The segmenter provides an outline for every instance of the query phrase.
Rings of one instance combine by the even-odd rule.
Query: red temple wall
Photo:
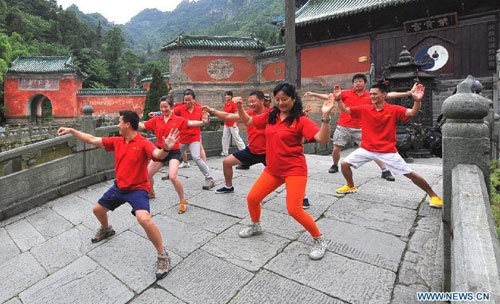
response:
[[[263,81],[279,80],[283,80],[285,77],[285,64],[284,60],[279,62],[271,63],[266,65],[262,70],[261,76]]]
[[[189,77],[190,81],[199,82],[246,82],[256,73],[256,67],[246,57],[230,56],[195,56],[183,66],[183,72]],[[230,62],[230,65],[226,65],[232,67],[233,71],[228,77],[214,78],[208,73],[209,67],[215,60],[219,60],[223,62]]]
[[[100,115],[109,114],[113,115],[118,113],[123,110],[131,110],[139,114],[139,116],[142,115],[145,103],[146,96],[111,96],[107,95],[103,96],[87,96],[77,96],[78,111],[78,115],[82,115],[82,109],[88,101],[94,109],[93,115]]]
[[[302,49],[301,54],[301,77],[303,78],[332,75],[365,72],[370,70],[370,40],[361,40],[317,47],[307,48]]]

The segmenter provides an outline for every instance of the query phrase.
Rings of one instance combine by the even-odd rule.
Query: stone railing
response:
[[[452,258],[451,263],[451,291],[458,292],[470,291],[475,292],[490,292],[492,301],[488,303],[499,303],[500,299],[500,246],[498,242],[495,225],[492,215],[489,196],[482,171],[475,165],[465,165],[459,164],[452,171],[452,186],[454,190],[451,199],[453,238],[451,245]]]
[[[500,250],[495,226],[491,218],[491,210],[489,197],[490,189],[490,180],[491,140],[492,134],[498,134],[490,113],[490,101],[483,97],[471,91],[474,79],[470,76],[457,86],[457,94],[451,96],[445,100],[442,107],[446,122],[443,126],[443,194],[444,204],[442,213],[443,221],[442,229],[443,267],[443,291],[478,292],[493,292],[492,296],[500,302],[500,284],[498,277],[500,266]],[[479,217],[471,219],[474,214]],[[488,242],[489,249],[484,248]]]
[[[0,152],[9,150],[36,142],[56,137],[56,132],[59,127],[73,127],[78,128],[78,122],[68,122],[60,123],[54,122],[47,124],[33,124],[13,126],[6,126],[0,129]]]

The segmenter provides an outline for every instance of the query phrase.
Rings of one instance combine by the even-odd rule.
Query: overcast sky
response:
[[[118,24],[123,24],[127,22],[141,11],[148,8],[155,8],[161,11],[173,11],[182,0],[57,0],[58,4],[63,6],[64,9],[73,4],[75,4],[83,13],[93,13],[98,12],[108,19],[108,20]]]

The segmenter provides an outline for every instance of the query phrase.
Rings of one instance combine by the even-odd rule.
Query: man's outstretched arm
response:
[[[57,132],[59,136],[70,134],[72,135],[81,141],[85,143],[93,145],[99,147],[104,148],[101,137],[96,137],[90,134],[79,131],[72,128],[70,128],[60,127]]]

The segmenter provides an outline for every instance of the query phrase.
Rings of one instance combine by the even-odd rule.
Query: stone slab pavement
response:
[[[416,291],[435,291],[432,286],[439,286],[437,247],[441,212],[430,208],[425,193],[403,176],[396,176],[395,183],[380,179],[380,169],[372,162],[354,171],[354,179],[359,188],[358,193],[344,196],[335,194],[335,189],[345,184],[341,173],[329,174],[331,156],[307,155],[309,180],[306,193],[312,203],[309,210],[328,242],[328,251],[321,261],[312,261],[308,257],[312,237],[288,215],[285,202],[286,192],[282,185],[263,201],[262,223],[265,233],[248,239],[240,239],[236,233],[250,222],[245,196],[264,167],[258,164],[249,170],[235,170],[234,178],[235,194],[218,194],[200,189],[203,183],[202,173],[194,166],[178,170],[190,205],[186,214],[177,214],[177,197],[170,182],[161,180],[166,168],[155,176],[156,199],[151,200],[151,212],[172,257],[172,270],[163,280],[156,280],[154,275],[156,255],[145,233],[130,212],[131,207],[125,204],[110,214],[110,222],[118,233],[110,239],[93,245],[90,240],[99,225],[92,213],[92,206],[113,182],[107,181],[65,196],[0,223],[0,303],[220,303],[417,303]],[[442,171],[441,158],[415,159],[410,166],[427,180],[438,193],[442,194]],[[223,184],[222,157],[208,159],[218,188]]]

